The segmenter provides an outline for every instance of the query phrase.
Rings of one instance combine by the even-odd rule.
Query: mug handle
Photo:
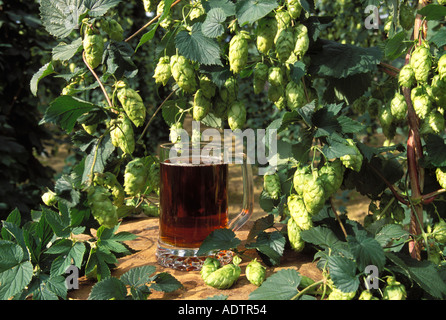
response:
[[[238,230],[249,220],[252,215],[254,202],[253,183],[252,167],[247,161],[247,155],[243,154],[242,170],[243,182],[243,190],[242,211],[235,217],[229,222],[228,228],[234,231]]]

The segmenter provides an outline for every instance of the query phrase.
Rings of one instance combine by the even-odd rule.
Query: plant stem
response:
[[[339,215],[338,215],[332,199],[332,197],[329,198],[330,202],[331,208],[344,234],[345,238],[347,238],[347,233],[345,228],[341,220],[340,219]]]
[[[165,103],[165,102],[169,100],[172,95],[177,91],[175,90],[173,90],[164,100],[159,106],[146,125],[143,131],[140,136],[136,142],[138,143],[142,138],[147,130],[151,122],[152,122],[156,115],[161,109]]]
[[[138,30],[126,39],[125,38],[125,42],[127,42],[129,41],[144,30],[145,29],[147,28],[157,20],[161,17],[162,13],[161,13],[157,15],[151,20]],[[173,4],[172,2],[171,8],[180,2],[182,0],[176,0]]]
[[[289,300],[297,300],[299,298],[308,291],[309,291],[314,288],[313,287],[323,284],[325,280],[323,279],[322,279],[308,286],[302,290],[298,292],[295,296],[294,296]]]
[[[84,63],[95,78],[99,85],[103,93],[110,108],[112,112],[117,113],[118,113],[117,111],[113,109],[113,105],[104,86],[96,73],[91,67],[86,60],[85,55],[85,51],[83,51],[82,56]]]

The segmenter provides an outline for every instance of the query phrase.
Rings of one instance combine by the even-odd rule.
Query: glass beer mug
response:
[[[252,169],[245,154],[233,152],[232,147],[225,147],[218,144],[196,142],[178,143],[168,143],[160,146],[160,205],[159,238],[156,253],[158,264],[178,270],[200,270],[203,263],[207,256],[196,256],[199,248],[204,239],[213,231],[220,228],[228,228],[234,231],[238,230],[249,220],[253,210],[253,188]],[[232,163],[237,163],[241,165],[243,178],[243,202],[242,211],[235,217],[230,219],[228,211],[228,166]],[[228,251],[223,251],[216,256],[222,264],[229,263],[233,255]]]

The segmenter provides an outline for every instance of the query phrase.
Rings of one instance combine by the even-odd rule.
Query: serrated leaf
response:
[[[436,4],[430,4],[417,11],[419,12],[417,13],[424,16],[426,20],[444,20],[444,19],[446,15],[446,7],[442,5]]]
[[[328,260],[328,266],[330,277],[333,281],[335,287],[341,291],[346,293],[356,291],[359,286],[359,277],[356,272],[357,268],[355,261],[339,255],[330,256]]]
[[[425,158],[423,160],[433,166],[437,167],[441,167],[446,166],[446,141],[441,137],[437,135],[430,134],[429,133],[425,139],[426,141],[426,146],[425,150],[426,154]]]
[[[116,278],[112,277],[101,280],[93,286],[87,300],[111,300],[109,299],[118,300],[124,300],[127,295],[127,289],[122,281]]]
[[[29,288],[29,294],[32,294],[34,300],[59,300],[59,297],[65,299],[67,294],[67,287],[65,281],[65,277],[61,276],[50,276],[46,274],[40,273],[36,279],[32,283]]]
[[[80,269],[83,259],[84,254],[86,249],[85,245],[81,242],[77,242],[71,244],[66,252],[62,255],[57,256],[53,261],[51,265],[51,269],[50,272],[51,276],[56,276],[64,274],[70,265],[74,265]]]
[[[124,77],[128,78],[132,78],[137,74],[138,70],[132,59],[132,55],[134,54],[134,51],[130,45],[126,42],[110,42],[105,51],[107,69],[109,73],[114,74],[118,78]]]
[[[249,294],[249,300],[290,300],[299,293],[298,288],[301,280],[301,276],[299,272],[293,269],[283,269],[278,271],[270,276],[263,282],[261,286]]]
[[[24,258],[24,253],[22,248],[18,245],[10,241],[0,240],[0,300],[7,300],[19,293],[30,283],[33,275],[33,267],[30,261]]]
[[[301,232],[301,236],[304,241],[315,245],[324,248],[331,248],[335,249],[345,245],[345,243],[339,240],[339,239],[331,229],[324,227],[320,226],[316,226],[309,230],[305,230]]]
[[[443,279],[439,271],[433,263],[427,260],[418,261],[409,257],[398,254],[390,253],[386,253],[386,257],[403,270],[409,276],[411,280],[415,281],[421,288],[434,297],[440,299],[444,298],[446,295],[446,284]]]
[[[38,124],[42,124],[50,122],[60,125],[62,129],[66,130],[68,134],[72,131],[75,125],[78,118],[85,113],[87,113],[97,106],[91,103],[72,96],[66,95],[62,95],[52,101],[50,105],[45,112],[43,119]]]
[[[175,277],[170,274],[166,272],[162,272],[157,274],[149,280],[151,280],[151,283],[149,287],[149,288],[157,291],[166,292],[172,292],[182,287],[182,285]]]
[[[133,268],[124,273],[120,278],[121,281],[126,285],[128,285],[135,288],[144,285],[148,282],[149,282],[150,276],[156,271],[156,267],[149,265],[145,265],[147,266],[142,266]]]
[[[249,235],[248,233],[247,241],[250,241],[254,239],[258,234],[274,225],[274,216],[270,214],[266,216],[258,219],[257,219],[250,230]]]
[[[321,50],[312,54],[311,57],[311,64],[309,68],[310,73],[323,77],[332,77],[337,79],[344,78],[354,75],[368,73],[375,70],[382,57],[381,51],[376,47],[364,48],[348,44],[340,44],[334,41],[321,40]]]
[[[441,28],[433,34],[430,40],[433,43],[439,48],[440,48],[446,45],[446,28]]]
[[[214,8],[207,13],[206,18],[201,27],[201,30],[204,36],[211,38],[216,38],[220,36],[225,32],[224,27],[223,23],[224,23],[226,19],[226,15],[223,9],[219,8]]]
[[[408,44],[404,42],[406,37],[406,35],[405,31],[402,31],[396,34],[386,42],[385,49],[385,54],[388,59],[391,60],[397,59],[400,56],[407,51]]]
[[[92,178],[91,174],[103,172],[109,158],[115,149],[111,141],[110,134],[96,140],[93,145],[90,152],[85,159],[84,170],[82,178],[82,184]]]
[[[234,15],[236,11],[236,5],[232,2],[229,0],[210,0],[203,2],[203,6],[207,12],[215,8],[221,8],[224,12],[227,17],[230,16]]]
[[[87,9],[84,4],[84,0],[40,0],[40,13],[43,25],[50,34],[58,38],[63,38],[68,37],[73,30],[79,28],[79,17],[85,13]]]
[[[356,260],[357,265],[359,270],[365,270],[366,266],[370,265],[374,265],[379,269],[377,270],[382,270],[386,261],[384,251],[381,246],[379,242],[374,238],[367,234],[367,231],[361,230],[357,232],[356,231],[354,236],[350,235],[347,238],[349,248]]]
[[[104,15],[107,11],[115,6],[121,2],[121,0],[84,0],[84,4],[87,9],[89,9],[88,14],[93,17],[98,17]]]
[[[275,0],[242,0],[237,2],[236,7],[236,14],[239,25],[242,26],[246,24],[251,24],[262,18],[268,14],[278,6],[277,1]]]
[[[327,136],[327,142],[324,146],[322,150],[325,156],[329,159],[339,158],[345,155],[350,154],[355,154],[356,152],[355,148],[348,144],[347,140],[341,136],[337,133],[332,133],[331,136]]]
[[[398,224],[388,224],[383,227],[375,234],[375,238],[381,246],[382,246],[385,250],[388,246],[390,251],[399,251],[408,239],[409,235],[408,231],[403,229],[402,225]]]
[[[202,29],[200,21],[192,26],[192,31],[180,31],[175,38],[175,43],[179,53],[192,61],[195,61],[204,65],[217,65],[222,66],[220,55],[220,48],[216,40],[204,36],[201,30]]]
[[[235,248],[240,244],[241,240],[236,237],[235,233],[231,230],[226,228],[217,229],[210,233],[208,237],[203,241],[196,255],[204,255],[214,250],[229,250]]]
[[[248,248],[252,249],[254,248],[269,258],[265,262],[269,265],[278,265],[282,256],[285,247],[286,241],[285,237],[279,231],[269,232],[262,231],[257,237],[255,242],[244,245]]]
[[[56,182],[55,187],[55,191],[59,198],[59,201],[69,207],[73,207],[79,203],[80,197],[80,191],[76,189],[73,179],[67,175],[62,175]],[[65,224],[66,227],[69,224]]]
[[[45,77],[55,72],[53,68],[52,61],[50,61],[41,67],[33,76],[30,82],[30,89],[33,95],[35,96],[37,95],[38,85],[39,81]]]
[[[82,50],[82,38],[79,37],[68,44],[62,42],[52,49],[52,59],[55,60],[66,61],[72,58],[74,55]]]

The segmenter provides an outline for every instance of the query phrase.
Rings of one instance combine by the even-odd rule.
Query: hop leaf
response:
[[[400,24],[405,30],[409,30],[413,27],[415,18],[413,9],[408,5],[404,3],[400,5],[399,18]]]

